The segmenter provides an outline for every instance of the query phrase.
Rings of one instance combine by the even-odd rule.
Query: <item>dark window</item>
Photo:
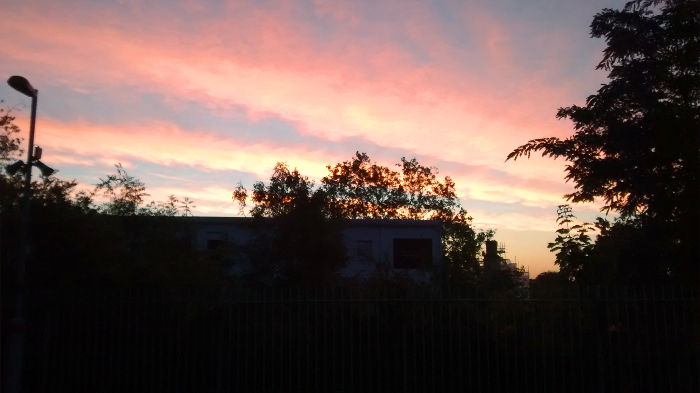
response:
[[[218,249],[223,246],[227,239],[226,233],[220,232],[208,232],[206,236],[207,246],[207,250],[214,250]]]
[[[432,265],[432,239],[394,239],[393,243],[394,259],[394,268],[423,268]]]
[[[207,250],[215,250],[222,246],[223,244],[223,240],[219,239],[211,239],[207,240]]]

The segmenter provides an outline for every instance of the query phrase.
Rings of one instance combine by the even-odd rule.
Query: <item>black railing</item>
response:
[[[660,290],[597,291],[561,299],[502,300],[471,298],[455,292],[435,293],[368,291],[283,291],[194,293],[139,291],[65,292],[37,295],[30,301],[25,364],[25,391],[50,392],[303,392],[694,392],[700,391],[700,306],[696,293]]]

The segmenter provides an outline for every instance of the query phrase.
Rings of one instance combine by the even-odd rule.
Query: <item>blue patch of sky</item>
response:
[[[335,38],[349,36],[353,37],[353,42],[361,42],[366,41],[375,42],[379,39],[386,39],[394,47],[398,47],[411,56],[414,63],[419,65],[429,63],[433,61],[426,48],[408,38],[404,28],[414,28],[414,26],[402,25],[402,10],[377,2],[356,3],[352,10],[357,13],[359,23],[355,24],[347,23],[317,12],[312,0],[307,0],[303,6],[295,7],[293,11],[295,20],[303,25],[303,29],[307,31],[312,37],[324,37],[323,41],[318,44],[320,48],[329,47],[337,49],[338,42]],[[454,43],[464,44],[463,34],[458,34],[444,39],[454,39]],[[389,36],[377,37],[378,30],[384,34],[388,32]],[[392,26],[391,30],[386,28],[387,24]],[[332,1],[329,6],[333,7]]]
[[[50,156],[54,153],[70,153],[72,152],[54,151],[45,151],[44,154],[43,162],[56,170],[56,176],[61,179],[66,180],[76,180],[86,185],[95,185],[99,183],[100,179],[116,171],[113,164],[109,164],[100,160],[98,156],[84,155],[79,159],[92,162],[92,165],[85,165],[65,163],[53,163]]]
[[[166,119],[187,132],[200,132],[232,140],[238,143],[266,143],[274,146],[299,147],[310,149],[317,149],[350,157],[357,151],[366,152],[372,157],[394,157],[397,163],[402,156],[412,157],[412,152],[378,145],[362,137],[351,137],[336,141],[331,141],[311,135],[303,135],[296,124],[271,114],[267,116],[251,120],[243,107],[234,106],[214,109],[197,101],[187,100],[175,102],[166,100],[163,96],[151,93],[138,93],[123,89],[85,93],[59,85],[50,85],[42,91],[42,102],[40,106],[40,116],[45,116],[69,123],[78,119],[95,124],[143,124],[148,128],[148,122],[155,119]],[[285,157],[280,157],[280,161],[284,161]]]
[[[581,26],[589,26],[593,16],[604,8],[621,8],[626,1],[614,0],[565,1],[557,0],[533,0],[531,1],[494,1],[489,3],[489,7],[493,12],[514,20],[522,20],[542,26],[555,26],[562,29],[576,31]]]
[[[447,2],[439,0],[434,0],[430,2],[433,15],[437,20],[442,30],[448,33],[444,37],[452,47],[465,50],[465,54],[472,52],[469,50],[476,48],[478,42],[475,41],[475,37],[469,32],[468,26],[464,26],[464,21],[460,19],[460,2]]]
[[[120,13],[120,19],[132,18],[141,19],[147,19],[157,15],[161,20],[167,19],[172,20],[176,18],[187,22],[187,24],[182,24],[178,27],[186,28],[188,25],[193,26],[203,17],[215,17],[221,15],[221,12],[228,6],[226,2],[218,1],[195,2],[168,0],[151,0],[143,2],[139,1],[135,2],[106,0],[72,0],[69,7],[75,9],[84,9],[93,7],[96,5],[103,5],[111,7],[111,11]],[[53,2],[57,4],[62,2]]]
[[[144,182],[147,188],[166,186],[170,187],[196,190],[200,188],[215,186],[233,189],[240,182],[248,187],[258,180],[255,174],[247,172],[232,170],[215,170],[205,169],[194,166],[172,164],[168,166],[136,159],[125,155],[122,159],[128,174]],[[76,180],[86,185],[94,186],[103,178],[110,174],[116,173],[115,164],[104,162],[100,157],[93,155],[83,155],[79,159],[92,162],[92,165],[83,165],[64,163],[51,163],[51,153],[71,154],[67,151],[47,152],[44,162],[57,170],[56,176],[65,180]]]
[[[224,138],[229,138],[238,142],[270,142],[285,145],[307,144],[320,146],[321,142],[316,138],[303,136],[299,133],[295,124],[271,115],[261,119],[251,120],[242,106],[231,106],[224,108],[214,108],[193,100],[183,100],[179,101],[167,100],[161,95],[153,93],[143,93],[131,92],[127,89],[119,88],[108,91],[81,92],[61,85],[51,85],[42,91],[40,114],[65,122],[80,120],[97,124],[136,124],[143,123],[148,128],[148,122],[158,119],[164,119],[189,132],[202,132]]]
[[[560,36],[571,44],[570,50],[565,53],[564,63],[557,73],[550,75],[553,84],[566,79],[570,80],[572,75],[579,75],[583,73],[589,73],[592,69],[590,55],[600,51],[603,46],[602,40],[590,38],[590,25],[595,14],[599,12],[604,8],[621,8],[624,3],[619,1],[609,0],[595,0],[582,2],[550,0],[540,0],[523,2],[508,2],[498,1],[490,3],[491,10],[502,18],[499,20],[512,30],[519,62],[528,68],[539,63],[547,55],[555,55],[550,52],[553,48],[548,48],[537,41],[533,34],[550,34]]]
[[[199,187],[205,187],[216,186],[233,189],[239,182],[245,185],[250,185],[258,180],[254,174],[247,172],[232,170],[219,170],[203,169],[196,166],[180,165],[170,165],[166,166],[150,162],[139,160],[134,160],[129,170],[133,175],[147,180],[147,186],[154,187],[167,186],[181,188],[197,189]]]
[[[440,35],[445,44],[450,47],[456,63],[458,63],[461,70],[471,73],[488,73],[491,67],[484,54],[481,39],[483,38],[474,34],[474,28],[464,21],[469,18],[469,4],[459,1],[452,1],[432,0],[429,4],[434,16],[438,23],[441,34]]]
[[[165,118],[187,128],[206,126],[209,118],[213,118],[208,109],[193,101],[179,103],[177,108],[167,102],[162,95],[151,93],[139,93],[137,89],[126,86],[94,89],[89,91],[80,91],[61,84],[54,84],[46,87],[42,93],[42,101],[41,110],[43,114],[61,121],[68,122],[74,121],[79,119],[100,124],[131,124],[158,118]],[[235,108],[231,111],[234,116],[237,112]]]

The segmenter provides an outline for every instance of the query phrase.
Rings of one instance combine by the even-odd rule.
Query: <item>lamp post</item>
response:
[[[7,82],[14,89],[32,98],[29,142],[25,172],[24,188],[22,202],[22,213],[20,237],[20,249],[19,258],[16,268],[16,292],[14,317],[10,320],[10,330],[9,334],[6,376],[6,391],[12,393],[19,393],[21,389],[22,379],[25,322],[23,314],[23,301],[25,274],[25,264],[28,251],[28,233],[30,225],[30,211],[31,171],[33,162],[35,125],[38,94],[38,90],[32,87],[28,80],[21,76],[11,76]]]
[[[20,262],[17,268],[17,279],[18,289],[22,290],[24,284],[25,262],[27,251],[27,238],[29,226],[30,214],[29,206],[31,187],[31,167],[33,160],[36,113],[38,96],[38,90],[33,88],[27,79],[21,76],[10,76],[7,82],[14,89],[32,98],[29,136],[27,158],[25,170],[25,177],[22,204],[22,227],[20,241]]]

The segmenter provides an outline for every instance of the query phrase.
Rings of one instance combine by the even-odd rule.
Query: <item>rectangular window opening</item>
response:
[[[394,268],[399,268],[414,269],[431,267],[432,263],[432,239],[408,239],[393,239]]]
[[[207,250],[214,250],[218,249],[223,246],[227,239],[226,233],[216,232],[207,232]]]

